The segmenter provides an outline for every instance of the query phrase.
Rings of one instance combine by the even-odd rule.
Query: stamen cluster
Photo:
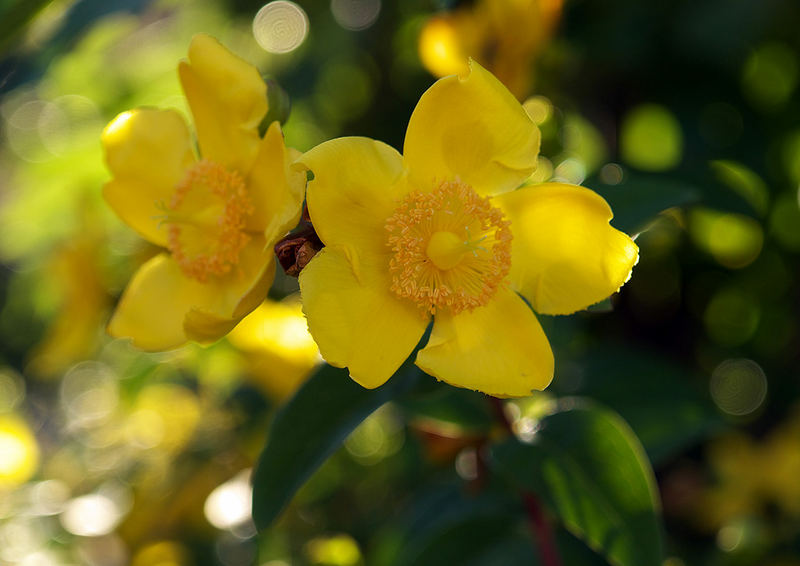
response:
[[[505,219],[501,210],[492,206],[489,199],[480,196],[469,185],[456,181],[443,183],[431,192],[413,191],[403,199],[385,225],[388,235],[387,243],[393,253],[388,266],[392,277],[391,289],[397,296],[411,300],[427,315],[446,309],[454,314],[486,304],[504,282],[510,268],[512,235],[509,221]],[[455,265],[446,269],[439,268],[431,257],[429,245],[434,234],[443,232],[454,235],[455,247],[447,252]]]
[[[240,174],[210,160],[201,160],[188,169],[182,180],[178,184],[172,197],[166,219],[168,225],[168,248],[185,275],[205,283],[210,275],[219,276],[227,274],[239,261],[240,251],[251,238],[245,231],[247,217],[254,212],[254,206],[247,192],[245,182]]]

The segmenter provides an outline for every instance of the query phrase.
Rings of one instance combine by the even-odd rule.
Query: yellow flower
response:
[[[614,292],[628,279],[639,252],[629,237],[608,225],[613,213],[601,196],[583,187],[553,183],[517,188],[531,174],[536,164],[540,136],[537,128],[508,90],[480,65],[472,62],[470,75],[440,79],[422,96],[411,117],[402,155],[384,143],[357,137],[334,139],[312,149],[298,161],[315,174],[306,191],[311,220],[325,246],[300,273],[301,294],[310,329],[324,358],[334,366],[348,367],[352,378],[367,388],[384,384],[416,346],[433,315],[434,321],[429,342],[418,354],[415,363],[426,372],[449,383],[499,396],[523,396],[547,386],[552,379],[554,362],[550,346],[533,312],[518,293],[539,313],[568,314],[600,301]]]
[[[218,339],[265,298],[274,276],[272,244],[298,222],[305,181],[304,173],[289,170],[290,163],[300,153],[285,147],[278,122],[272,122],[262,140],[257,129],[268,110],[266,87],[256,68],[231,53],[210,36],[196,35],[191,42],[188,61],[179,63],[179,76],[194,119],[200,158],[195,157],[190,131],[181,115],[172,110],[139,109],[120,114],[105,129],[102,137],[107,163],[113,177],[104,187],[104,196],[120,218],[151,242],[166,249],[141,267],[127,287],[107,328],[116,337],[131,337],[137,346],[147,350],[163,350],[179,346],[189,339],[204,343]]]
[[[245,356],[249,370],[248,375],[255,384],[263,388],[271,398],[277,402],[282,402],[295,392],[321,362],[318,347],[309,333],[298,296],[293,295],[280,302],[267,300],[249,315],[229,334],[228,340]]]

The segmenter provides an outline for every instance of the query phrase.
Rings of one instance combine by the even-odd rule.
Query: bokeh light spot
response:
[[[645,171],[663,171],[673,168],[680,162],[683,148],[683,137],[679,123],[672,113],[665,107],[654,104],[645,104],[635,108],[626,115],[621,125],[620,140],[620,149],[622,157],[628,164]]]
[[[586,167],[583,161],[577,158],[567,158],[555,167],[553,181],[579,185],[586,178]]]
[[[208,521],[215,527],[219,529],[230,530],[251,520],[252,488],[250,482],[251,469],[247,469],[241,472],[231,480],[220,485],[211,492],[204,503],[204,513]]]
[[[67,372],[61,383],[61,400],[69,418],[71,426],[80,427],[88,427],[107,420],[118,405],[119,397],[119,389],[116,377],[111,369],[103,363],[86,361],[76,365]]]
[[[710,209],[696,208],[690,212],[690,232],[693,239],[699,248],[711,254],[717,262],[726,267],[735,269],[744,267],[752,263],[760,255],[763,244],[763,231],[760,224],[756,220],[740,214],[724,213]]]
[[[201,418],[201,411],[197,397],[191,390],[180,385],[168,383],[160,383],[147,386],[140,393],[129,423],[128,433],[139,442],[142,447],[153,445],[168,451],[176,451],[184,447],[191,439]]]
[[[404,439],[403,433],[399,418],[392,406],[384,406],[365,419],[346,439],[344,445],[346,449],[355,460],[364,465],[374,465],[388,456],[397,452],[402,446]]]
[[[778,241],[782,245],[789,250],[796,251],[800,250],[800,205],[798,205],[798,200],[795,194],[783,194],[777,198],[770,215],[770,232]]]
[[[789,98],[797,85],[798,79],[798,64],[793,50],[788,46],[778,43],[770,43],[761,46],[748,57],[742,72],[742,87],[745,94],[755,106],[768,110],[783,105]]]
[[[716,541],[719,548],[725,552],[733,552],[739,547],[744,537],[744,528],[740,525],[727,525],[718,530]]]
[[[553,106],[550,100],[543,96],[533,96],[524,101],[523,108],[534,123],[540,125],[546,122],[553,114]]]
[[[621,166],[615,163],[607,163],[600,169],[599,176],[602,182],[608,185],[617,185],[622,182],[624,176],[624,172]]]
[[[66,483],[57,479],[50,479],[35,484],[31,487],[30,496],[31,505],[29,510],[34,514],[43,516],[54,515],[60,513],[70,496],[70,489]]]
[[[713,371],[709,385],[712,398],[719,408],[730,415],[743,416],[751,413],[761,406],[767,394],[767,380],[763,370],[756,362],[748,359],[731,359],[723,362]]]
[[[121,511],[111,498],[99,493],[77,497],[69,502],[61,516],[61,523],[67,531],[80,536],[101,536],[112,532],[122,517]]]
[[[360,562],[361,558],[361,553],[357,543],[353,538],[345,534],[339,534],[328,537],[321,537],[313,539],[306,544],[305,551],[310,561],[314,564],[328,566],[354,566]]]
[[[357,31],[366,29],[373,25],[379,16],[381,8],[381,0],[331,0],[331,11],[337,23],[344,28],[353,31]]]
[[[730,287],[718,291],[712,298],[704,312],[704,322],[709,336],[720,345],[732,347],[740,345],[748,341],[756,331],[760,318],[760,309],[753,298],[737,287]]]
[[[325,117],[334,123],[357,118],[366,110],[374,95],[374,85],[372,79],[364,67],[348,60],[330,60],[320,75],[315,88],[314,98],[320,110],[324,113]]]
[[[549,181],[553,177],[554,170],[552,162],[547,158],[540,155],[537,159],[537,167],[526,182],[529,184],[541,183]]]
[[[308,34],[309,28],[308,18],[304,10],[296,3],[285,0],[276,0],[265,5],[257,12],[252,25],[253,34],[258,44],[267,52],[279,54],[288,53],[298,48],[303,42]]]
[[[477,452],[474,447],[466,447],[459,452],[455,461],[455,469],[460,478],[467,481],[472,481],[478,479],[478,467],[479,465]]]
[[[592,123],[578,114],[570,113],[565,116],[563,128],[563,145],[565,153],[581,162],[585,170],[584,174],[595,171],[607,158],[607,150],[605,142],[601,133]]]
[[[800,128],[788,134],[782,144],[782,160],[788,175],[795,186],[800,187]]]

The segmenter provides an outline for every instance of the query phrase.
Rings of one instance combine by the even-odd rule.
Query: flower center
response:
[[[427,314],[434,314],[441,309],[448,309],[454,314],[486,304],[504,281],[509,271],[512,236],[509,223],[498,208],[492,207],[488,198],[482,198],[468,185],[457,181],[444,183],[430,193],[414,192],[407,195],[387,221],[388,244],[393,254],[388,265],[392,278],[391,290],[398,296],[411,300]]]
[[[206,282],[209,276],[221,276],[231,271],[232,267],[238,264],[240,251],[251,237],[245,231],[246,219],[255,209],[247,193],[242,175],[210,160],[201,160],[188,169],[183,178],[177,185],[166,210],[164,222],[168,224],[168,248],[184,273],[201,282]]]

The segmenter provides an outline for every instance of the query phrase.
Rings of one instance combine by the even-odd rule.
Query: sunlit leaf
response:
[[[612,564],[622,566],[659,566],[663,559],[658,496],[652,471],[640,443],[626,423],[615,413],[607,409],[577,400],[566,400],[562,411],[542,419],[532,444],[522,444],[513,438],[492,449],[492,461],[500,473],[522,489],[536,494],[571,532],[609,560]]]

